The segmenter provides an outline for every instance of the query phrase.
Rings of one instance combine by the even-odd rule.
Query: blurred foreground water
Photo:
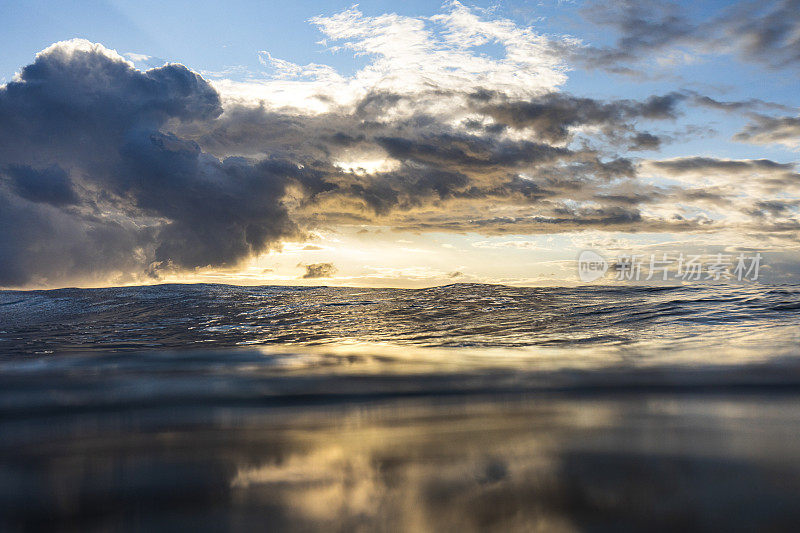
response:
[[[90,290],[0,291],[0,530],[226,530],[355,531],[794,530],[800,519],[800,287],[732,287],[525,289],[464,284],[423,290],[192,286],[173,285]]]

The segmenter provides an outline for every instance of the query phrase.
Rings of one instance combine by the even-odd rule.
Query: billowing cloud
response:
[[[57,44],[45,50],[11,82],[0,90],[0,174],[3,180],[0,198],[4,245],[0,255],[0,284],[19,284],[31,281],[111,275],[138,276],[165,267],[187,268],[228,265],[265,249],[282,237],[298,233],[281,202],[287,182],[303,173],[295,164],[269,159],[257,163],[235,158],[220,160],[203,152],[197,144],[165,131],[171,121],[177,124],[212,120],[222,112],[219,95],[205,80],[182,65],[172,64],[142,72],[111,50],[78,40]]]

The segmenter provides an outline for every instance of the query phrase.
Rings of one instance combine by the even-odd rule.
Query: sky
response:
[[[417,287],[462,282],[544,285],[580,284],[576,260],[582,251],[593,250],[615,266],[626,256],[732,258],[762,254],[761,282],[800,283],[800,82],[800,1],[732,2],[518,1],[480,2],[224,2],[0,2],[0,31],[5,37],[0,62],[0,288],[39,288],[180,282]]]

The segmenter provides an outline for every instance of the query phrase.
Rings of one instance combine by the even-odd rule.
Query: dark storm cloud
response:
[[[634,74],[643,61],[658,56],[668,57],[673,51],[679,55],[684,51],[708,54],[732,52],[742,59],[772,68],[793,67],[800,65],[800,0],[785,0],[762,2],[742,2],[724,7],[705,19],[691,18],[686,9],[673,3],[649,0],[637,1],[595,2],[582,9],[585,20],[611,28],[617,33],[617,39],[613,46],[588,46],[577,52],[576,59],[590,67],[604,68],[617,73]]]
[[[0,285],[14,286],[29,283],[45,283],[49,280],[74,279],[77,272],[89,279],[102,281],[109,275],[115,275],[115,279],[124,280],[127,273],[142,272],[143,266],[140,257],[150,244],[152,236],[129,223],[89,216],[79,217],[46,203],[34,203],[0,189]]]
[[[173,64],[143,72],[97,45],[75,41],[56,45],[38,55],[34,63],[22,69],[19,77],[0,90],[0,168],[6,188],[0,199],[3,218],[0,284],[18,284],[45,279],[77,278],[124,272],[148,272],[153,262],[162,267],[186,268],[232,264],[264,249],[280,238],[297,232],[280,200],[289,179],[305,184],[315,180],[293,163],[270,160],[255,164],[236,158],[220,160],[204,153],[198,145],[162,130],[170,123],[187,124],[212,120],[222,112],[218,94],[206,81],[183,66]]]
[[[128,136],[138,132],[155,130],[171,118],[186,121],[207,119],[221,113],[219,96],[204,80],[181,65],[168,65],[142,73],[121,60],[87,44],[83,47],[67,44],[56,45],[38,55],[34,63],[23,68],[18,79],[7,84],[0,92],[0,159],[5,163],[27,164],[32,160],[57,159],[62,166],[84,163],[89,159],[94,164],[104,164]]]
[[[121,160],[118,169],[119,193],[135,197],[137,207],[144,213],[166,218],[167,222],[160,227],[154,260],[186,268],[210,265],[226,265],[264,250],[272,243],[284,236],[292,235],[295,230],[286,210],[278,200],[283,195],[287,168],[268,160],[254,164],[239,158],[228,158],[222,161],[203,153],[195,143],[181,140],[166,134],[153,134],[145,138],[135,138],[121,147]]]
[[[332,277],[337,271],[337,269],[333,263],[317,263],[315,264],[297,265],[305,267],[305,272],[302,277],[304,279],[327,278]]]
[[[64,205],[77,204],[79,199],[72,182],[67,172],[57,165],[53,165],[47,168],[39,170],[25,165],[9,165],[5,171],[12,189],[21,197],[30,201],[48,203],[54,205]]]

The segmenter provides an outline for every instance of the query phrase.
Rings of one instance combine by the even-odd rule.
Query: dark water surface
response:
[[[168,530],[417,531],[796,530],[800,509],[800,287],[558,288],[527,289],[478,285],[458,285],[422,290],[169,285],[88,290],[0,291],[0,530]]]

